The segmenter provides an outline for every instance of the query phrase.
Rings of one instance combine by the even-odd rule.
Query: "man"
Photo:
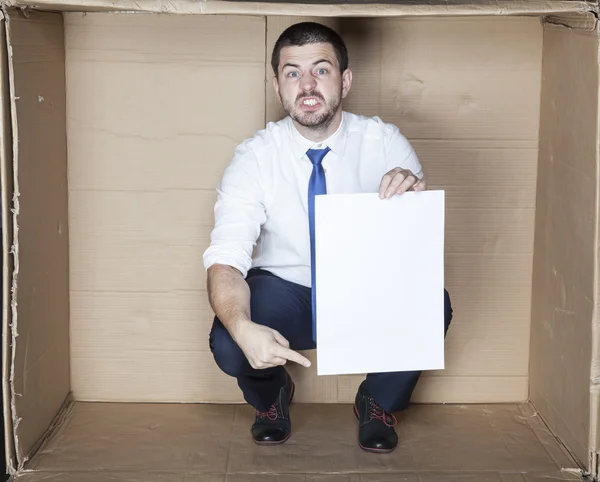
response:
[[[273,87],[288,117],[271,124],[238,146],[219,186],[211,244],[204,255],[210,303],[216,315],[210,337],[210,346],[216,362],[225,373],[236,378],[246,401],[256,409],[256,418],[251,430],[254,441],[259,444],[285,443],[291,432],[289,407],[294,394],[294,384],[284,366],[289,360],[309,368],[310,362],[296,351],[315,348],[313,329],[313,225],[314,195],[329,193],[378,192],[383,200],[410,190],[419,191],[427,189],[421,166],[412,148],[396,127],[377,118],[367,118],[342,111],[342,101],[351,89],[352,75],[344,42],[333,30],[317,23],[298,23],[284,31],[274,46],[271,63],[274,72]],[[354,410],[359,422],[358,439],[361,449],[374,452],[391,452],[398,443],[393,412],[406,408],[420,372],[369,373],[356,394]],[[448,295],[445,290],[445,324],[447,330],[452,312]],[[378,333],[371,342],[386,334]]]

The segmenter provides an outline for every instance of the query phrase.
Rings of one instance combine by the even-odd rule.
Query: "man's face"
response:
[[[274,79],[274,87],[285,111],[299,124],[305,127],[317,129],[326,129],[340,109],[342,99],[346,97],[350,87],[351,79],[351,73],[348,69],[342,74],[339,69],[339,64],[333,48],[330,44],[318,43],[297,47],[285,47],[281,50],[278,74]]]

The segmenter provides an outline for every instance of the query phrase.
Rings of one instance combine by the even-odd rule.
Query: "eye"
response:
[[[295,71],[292,71],[288,73],[287,76],[291,78],[297,78],[299,75],[299,73]]]
[[[319,68],[317,71],[318,74],[321,75],[325,75],[327,73],[327,69],[325,68]]]

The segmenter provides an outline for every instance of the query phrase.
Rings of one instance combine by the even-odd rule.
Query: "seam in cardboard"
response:
[[[66,398],[58,412],[44,433],[24,458],[24,461],[19,468],[19,472],[27,471],[23,467],[25,461],[34,459],[36,454],[42,450],[51,439],[61,433],[68,424],[75,406],[75,400],[71,391]]]
[[[533,401],[528,402],[539,416],[538,419],[555,441],[564,453],[570,458],[578,463],[582,463],[582,461],[578,461],[576,456],[556,434],[546,420]],[[580,471],[581,476],[585,477],[589,477],[592,475],[592,471],[588,465],[587,470],[581,469],[575,469]],[[541,392],[538,392],[539,395],[552,410],[556,413],[559,413],[556,409]],[[561,420],[566,427],[570,429],[562,417]],[[541,442],[536,432],[536,438]]]
[[[522,415],[517,418],[528,426],[534,434],[540,445],[552,460],[559,466],[559,462],[548,449],[548,444],[539,435],[540,431],[544,431],[549,434],[553,440],[567,458],[576,461],[576,458],[571,454],[567,448],[552,431],[550,427],[545,421],[542,415],[531,401],[527,403],[519,405],[519,411]],[[569,467],[561,467],[561,472],[570,473],[583,476],[585,471],[578,467],[573,468]]]
[[[12,347],[11,352],[12,356],[9,379],[11,391],[11,414],[13,422],[13,431],[18,470],[25,461],[20,459],[21,449],[18,436],[18,426],[21,420],[16,414],[16,397],[20,395],[15,392],[15,370],[17,329],[18,321],[17,298],[18,290],[19,256],[18,218],[20,211],[19,196],[20,198],[18,171],[18,129],[16,117],[16,101],[13,60],[13,52],[10,40],[10,19],[5,4],[2,4],[2,10],[5,17],[9,83],[11,103],[11,117],[13,137],[13,206],[12,210],[13,216],[13,244],[11,250],[13,257],[13,273],[11,289],[11,332],[12,336],[11,341]]]

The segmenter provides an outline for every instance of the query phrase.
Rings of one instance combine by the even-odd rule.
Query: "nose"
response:
[[[316,86],[316,80],[313,75],[305,75],[301,77],[300,88],[305,92],[309,92],[313,90]]]

